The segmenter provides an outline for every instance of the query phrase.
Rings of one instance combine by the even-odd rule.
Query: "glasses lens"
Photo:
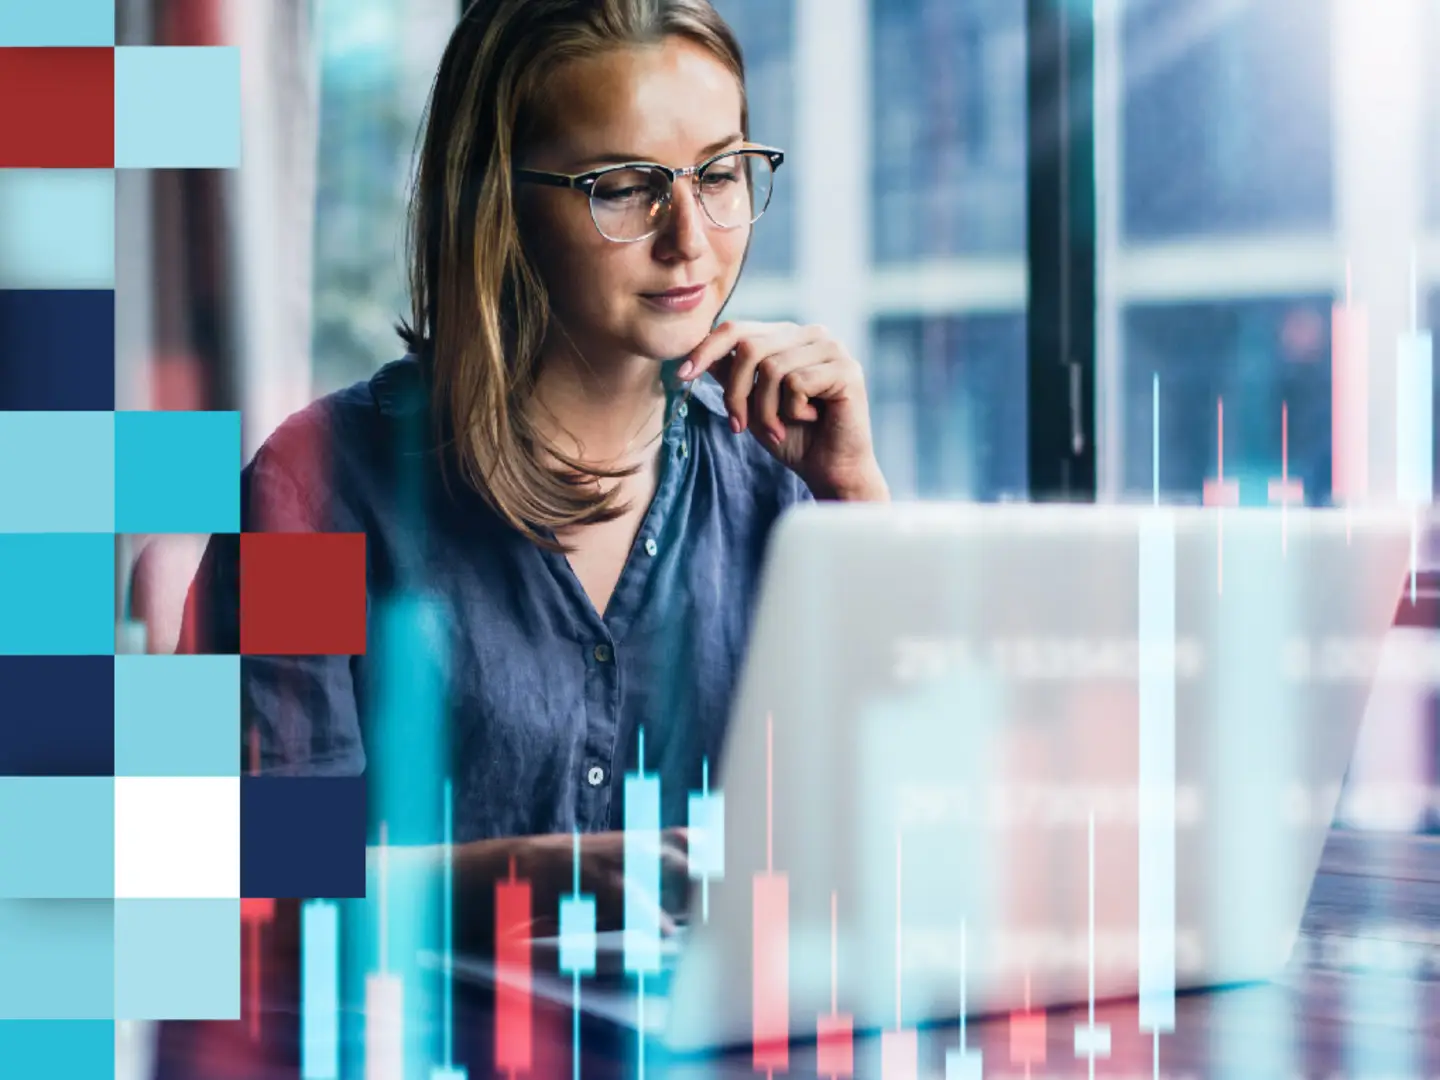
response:
[[[717,158],[700,177],[700,196],[706,210],[717,225],[727,229],[750,225],[763,214],[768,205],[773,187],[773,170],[768,156],[754,151],[740,151]]]
[[[591,193],[591,208],[596,225],[605,236],[618,241],[637,240],[654,231],[665,208],[669,182],[664,174],[649,168],[632,168],[607,172],[597,179]]]

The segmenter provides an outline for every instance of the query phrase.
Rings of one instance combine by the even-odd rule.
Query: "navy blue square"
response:
[[[362,898],[365,894],[366,825],[365,777],[309,777],[241,776],[241,893],[243,898]]]
[[[114,773],[114,656],[102,655],[61,656],[0,656],[0,699],[5,715],[0,727],[0,776],[108,776]]]
[[[109,411],[115,408],[115,335],[114,292],[103,290],[0,290],[0,338],[4,343],[4,359],[0,366],[0,411]]]

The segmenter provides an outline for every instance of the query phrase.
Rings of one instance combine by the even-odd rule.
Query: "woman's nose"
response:
[[[696,255],[708,243],[707,234],[709,219],[700,203],[694,177],[682,177],[672,186],[664,225],[660,235],[666,236],[681,254]]]

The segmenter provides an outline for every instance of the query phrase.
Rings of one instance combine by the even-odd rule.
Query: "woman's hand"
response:
[[[569,833],[515,838],[499,842],[503,849],[489,853],[490,872],[484,875],[498,881],[508,878],[508,858],[514,857],[517,876],[530,882],[532,917],[527,925],[499,928],[503,931],[534,938],[557,934],[560,898],[572,892],[574,881],[574,839]],[[595,896],[597,931],[623,929],[627,883],[624,870],[624,832],[584,834],[580,839],[580,892]],[[639,904],[658,907],[661,934],[673,932],[675,923],[664,904],[664,898],[683,898],[688,887],[687,833],[682,829],[670,829],[660,834],[661,896],[651,896],[632,882],[629,889]]]
[[[823,327],[789,323],[727,322],[720,325],[688,355],[677,374],[688,381],[710,370],[725,389],[725,402],[736,434],[748,429],[769,452],[804,480],[817,498],[859,501],[887,501],[889,492],[874,453],[866,391],[861,366]]]

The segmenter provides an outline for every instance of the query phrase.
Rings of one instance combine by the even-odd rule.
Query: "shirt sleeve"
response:
[[[366,766],[351,656],[244,656],[240,658],[241,767],[242,774],[327,776],[358,775]],[[235,534],[212,535],[188,592],[178,652],[235,655],[240,654],[240,536]],[[241,524],[244,531],[291,532],[322,532],[319,516],[287,469],[264,448],[241,474]]]

